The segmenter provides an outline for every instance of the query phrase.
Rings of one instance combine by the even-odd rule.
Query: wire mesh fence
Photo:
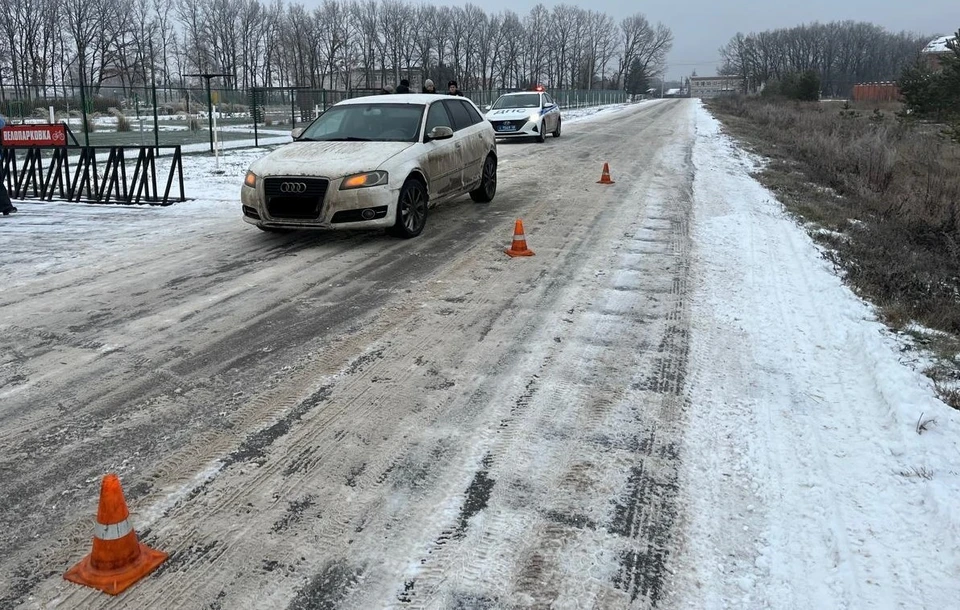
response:
[[[66,122],[82,144],[92,146],[119,145],[160,146],[181,145],[186,153],[211,150],[215,139],[225,146],[273,144],[288,137],[292,128],[306,124],[331,106],[346,99],[376,94],[379,90],[361,89],[342,91],[286,87],[243,90],[219,88],[127,87],[52,85],[33,87],[28,96],[13,97],[0,89],[0,112],[12,123]],[[625,92],[618,90],[546,90],[563,109],[622,103],[628,101]],[[482,107],[489,105],[508,89],[467,91],[465,95]]]

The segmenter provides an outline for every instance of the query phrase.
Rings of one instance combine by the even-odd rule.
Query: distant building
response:
[[[743,92],[743,79],[738,76],[694,76],[689,78],[689,89],[691,97],[707,99],[723,95],[729,95]]]
[[[931,69],[936,70],[940,69],[940,58],[952,52],[948,46],[948,43],[956,40],[956,36],[943,36],[928,43],[921,52],[927,64]]]

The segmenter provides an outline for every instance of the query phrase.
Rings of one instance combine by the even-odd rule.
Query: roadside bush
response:
[[[818,74],[814,70],[801,73],[789,73],[780,79],[768,82],[760,95],[766,98],[784,98],[799,101],[818,101],[820,97],[821,82]]]
[[[119,132],[127,132],[131,131],[131,122],[118,108],[109,108],[109,113],[117,120],[116,131]]]

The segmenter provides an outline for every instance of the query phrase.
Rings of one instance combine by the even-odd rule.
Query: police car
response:
[[[503,94],[492,105],[487,107],[486,119],[492,124],[497,138],[536,138],[538,142],[543,142],[547,134],[557,137],[561,136],[561,125],[562,121],[560,109],[548,93],[541,88],[536,90]]]

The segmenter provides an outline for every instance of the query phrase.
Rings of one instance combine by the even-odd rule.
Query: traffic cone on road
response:
[[[139,542],[129,520],[129,513],[118,477],[114,474],[108,474],[102,480],[98,510],[91,553],[64,574],[65,580],[98,589],[112,595],[117,595],[151,572],[167,559],[168,554],[153,549]]]
[[[598,182],[598,184],[614,184],[610,176],[610,173],[608,163],[604,163],[601,178]]]
[[[515,231],[511,247],[503,252],[512,257],[525,256],[533,256],[534,252],[528,248],[526,243],[522,220],[517,219],[515,223]]]

